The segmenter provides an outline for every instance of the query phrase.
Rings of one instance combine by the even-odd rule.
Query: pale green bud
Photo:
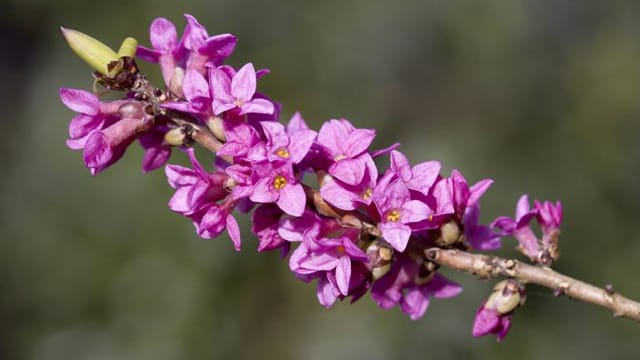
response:
[[[123,41],[119,49],[118,54],[117,52],[118,57],[129,57],[134,58],[136,53],[138,43],[136,39],[132,37],[128,37],[123,40]]]
[[[100,41],[88,35],[78,31],[61,27],[61,30],[71,49],[83,60],[95,70],[101,74],[107,76],[108,74],[108,70],[107,65],[111,62],[118,59],[119,57],[117,53]]]
[[[187,138],[182,128],[177,127],[179,128],[174,128],[166,132],[164,137],[164,141],[168,144],[172,146],[180,146],[184,145]]]

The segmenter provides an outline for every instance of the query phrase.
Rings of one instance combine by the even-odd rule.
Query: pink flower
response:
[[[214,67],[210,69],[209,78],[213,96],[213,111],[216,116],[232,109],[238,109],[240,115],[253,113],[262,114],[272,114],[275,109],[273,103],[265,99],[253,97],[256,93],[256,73],[252,63],[247,63],[231,77],[223,69]]]

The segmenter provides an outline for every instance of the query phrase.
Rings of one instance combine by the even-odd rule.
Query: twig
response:
[[[513,259],[506,259],[494,256],[474,254],[458,250],[450,250],[438,248],[425,249],[426,258],[442,266],[469,273],[481,278],[507,277],[517,279],[525,283],[532,283],[552,289],[556,295],[566,295],[574,299],[606,308],[612,311],[614,316],[627,318],[640,323],[640,303],[632,300],[614,292],[610,285],[604,288],[600,288],[557,272],[548,267],[529,265]]]

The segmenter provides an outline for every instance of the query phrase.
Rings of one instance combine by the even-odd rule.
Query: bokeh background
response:
[[[515,315],[512,331],[500,345],[491,337],[476,339],[469,336],[475,310],[490,286],[458,273],[449,274],[466,288],[457,299],[433,302],[425,317],[414,323],[398,310],[382,311],[368,297],[353,305],[341,302],[328,311],[316,303],[314,286],[296,281],[276,253],[259,254],[244,221],[244,252],[236,253],[226,237],[210,241],[197,238],[189,221],[168,211],[166,204],[172,193],[162,171],[141,175],[141,150],[134,145],[120,163],[94,178],[84,169],[80,153],[66,149],[67,125],[73,114],[59,102],[58,87],[91,88],[90,72],[67,48],[57,28],[62,25],[90,33],[114,47],[128,34],[148,45],[148,26],[154,17],[165,16],[184,28],[183,12],[193,13],[212,33],[232,32],[240,39],[230,63],[238,66],[250,61],[274,71],[259,84],[261,90],[284,104],[283,120],[299,109],[313,127],[332,117],[347,117],[357,126],[378,128],[377,148],[399,141],[412,161],[440,160],[447,171],[458,167],[471,182],[490,176],[496,183],[482,201],[484,221],[513,212],[517,198],[526,191],[534,198],[563,200],[565,217],[558,270],[600,285],[608,283],[631,297],[640,299],[640,204],[640,1],[383,1],[379,0],[271,1],[225,0],[174,3],[143,0],[81,1],[5,0],[0,15],[0,93],[4,111],[0,123],[0,358],[41,360],[104,359],[400,359],[404,358],[473,359],[639,359],[640,326],[592,306],[553,297],[547,290],[531,287],[526,306]],[[509,253],[515,242],[506,239],[504,255]],[[157,69],[142,65],[157,80]],[[185,161],[181,153],[173,161]]]

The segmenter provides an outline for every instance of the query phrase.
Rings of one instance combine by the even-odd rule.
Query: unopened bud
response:
[[[184,145],[186,138],[186,136],[183,130],[184,129],[177,127],[179,128],[175,128],[171,129],[165,133],[164,140],[166,143],[172,146],[180,146]]]
[[[138,43],[136,39],[132,37],[128,37],[123,40],[123,41],[117,53],[118,57],[129,57],[134,58],[137,50],[137,47]]]
[[[71,49],[83,60],[96,71],[103,75],[108,76],[108,64],[113,61],[119,58],[118,54],[113,50],[98,40],[88,35],[78,31],[61,27],[61,30]]]
[[[372,270],[372,278],[373,280],[377,280],[381,278],[388,273],[391,267],[390,263],[387,264],[382,266],[374,267]]]
[[[118,112],[122,117],[131,118],[141,118],[146,115],[145,111],[145,107],[143,103],[131,101],[126,103],[122,105],[118,108]]]
[[[173,73],[169,82],[168,87],[171,92],[178,97],[182,97],[183,93],[182,88],[185,74],[183,69],[180,67],[175,67]]]
[[[444,246],[452,245],[460,240],[461,233],[458,224],[454,221],[450,221],[440,227],[441,235],[436,241],[437,245]]]
[[[211,116],[206,119],[206,124],[208,128],[217,139],[223,142],[226,142],[226,136],[224,132],[223,123],[223,119],[217,116]]]
[[[375,240],[369,244],[365,251],[369,260],[368,265],[371,270],[373,280],[377,280],[388,273],[391,267],[391,261],[393,257],[393,250],[385,244],[377,240]]]
[[[524,303],[525,299],[524,286],[516,280],[511,279],[509,280],[503,280],[494,286],[494,291],[487,300],[485,306],[486,308],[495,310],[501,314],[506,314],[512,312]]]

